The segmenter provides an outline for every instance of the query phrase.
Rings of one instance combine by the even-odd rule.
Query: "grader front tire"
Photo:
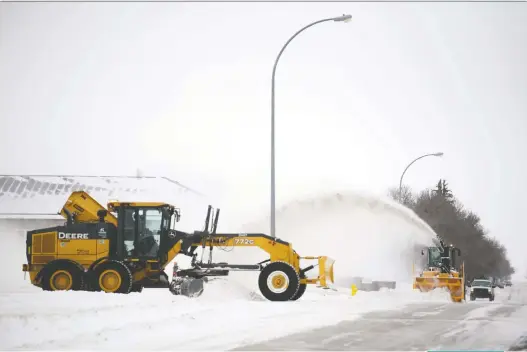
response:
[[[291,299],[292,301],[296,301],[297,300],[303,296],[307,288],[307,284],[299,284],[299,287],[296,293]],[[300,274],[300,279],[305,279],[306,277],[303,273],[301,276]]]
[[[258,282],[260,291],[265,298],[271,301],[289,301],[295,296],[300,287],[299,283],[300,279],[298,274],[293,266],[285,262],[276,261],[278,262],[273,262],[264,267],[260,273]]]

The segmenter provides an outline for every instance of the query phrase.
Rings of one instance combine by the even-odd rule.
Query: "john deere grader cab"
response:
[[[465,287],[464,266],[461,262],[459,271],[457,268],[456,257],[461,255],[460,249],[452,246],[445,246],[441,240],[436,247],[428,247],[427,252],[428,258],[427,267],[419,276],[414,278],[413,288],[418,289],[422,292],[426,292],[438,288],[447,288],[450,293],[451,298],[453,302],[460,302],[465,301]],[[424,249],[421,254],[425,255]]]
[[[27,263],[23,265],[23,271],[28,272],[32,284],[47,291],[65,290],[82,291],[102,291],[110,293],[122,293],[139,292],[144,288],[168,288],[173,294],[194,297],[201,295],[209,276],[227,276],[231,270],[251,270],[260,271],[258,282],[262,295],[270,301],[296,300],[304,294],[307,284],[317,284],[326,289],[329,282],[333,282],[333,260],[325,256],[313,257],[300,257],[293,248],[291,243],[260,233],[216,233],[219,215],[219,208],[214,212],[209,205],[204,230],[187,233],[173,229],[175,224],[180,220],[180,211],[170,204],[150,202],[135,203],[125,202],[109,202],[106,209],[84,191],[72,193],[59,213],[67,220],[63,226],[27,231],[26,247]],[[213,247],[258,247],[269,254],[269,259],[255,264],[245,265],[234,265],[212,262]],[[180,269],[175,262],[171,281],[163,269],[180,254],[191,257],[190,268]],[[300,259],[319,261],[304,268],[300,268]],[[318,275],[307,279],[306,272],[318,266]],[[209,252],[208,262],[203,262],[203,255],[208,246]],[[195,252],[199,246],[202,250],[200,260]]]

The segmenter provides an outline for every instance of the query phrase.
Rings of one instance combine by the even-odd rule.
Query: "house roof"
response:
[[[18,219],[25,218],[35,219],[40,218],[62,218],[58,213],[71,193],[75,191],[86,191],[100,203],[104,205],[109,201],[158,201],[172,204],[184,210],[198,205],[202,208],[206,207],[205,203],[206,199],[204,195],[167,177],[160,177],[148,176],[144,177],[122,176],[100,176],[38,175],[0,175],[0,218],[14,218]],[[203,213],[206,209],[198,209]]]

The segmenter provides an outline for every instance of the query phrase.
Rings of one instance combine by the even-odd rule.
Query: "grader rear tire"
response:
[[[81,290],[83,283],[82,271],[74,265],[75,264],[65,263],[53,263],[48,267],[45,268],[42,277],[42,289],[46,291],[58,291]]]
[[[112,260],[111,261],[107,261],[97,266],[95,275],[97,287],[102,291],[109,293],[115,293],[128,294],[132,291],[133,278],[131,273],[124,263]]]
[[[295,296],[300,287],[299,283],[300,279],[298,274],[293,266],[285,262],[277,261],[271,263],[264,267],[260,273],[258,282],[260,291],[265,298],[271,301],[289,301]]]

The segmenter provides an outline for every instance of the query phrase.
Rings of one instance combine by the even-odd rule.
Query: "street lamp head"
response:
[[[351,21],[352,17],[352,15],[344,15],[337,17],[333,19],[336,22],[347,22]]]
[[[442,152],[437,152],[439,153],[435,153],[432,155],[439,157],[443,156],[445,154]]]

